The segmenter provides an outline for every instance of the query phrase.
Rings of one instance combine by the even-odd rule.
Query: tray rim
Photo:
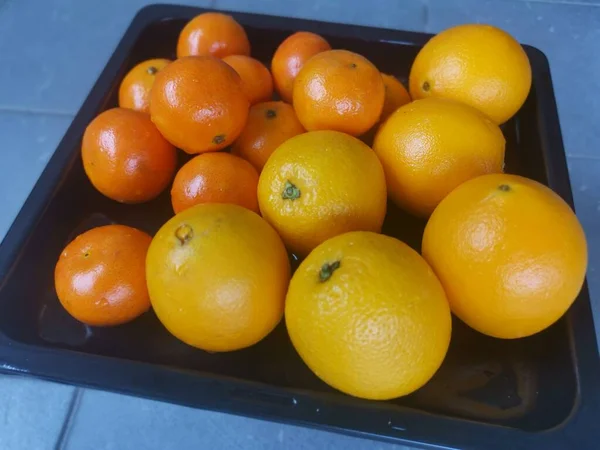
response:
[[[73,350],[35,346],[14,341],[0,331],[0,372],[31,375],[43,379],[110,391],[199,408],[393,442],[432,448],[505,448],[506,439],[523,448],[563,448],[574,443],[593,446],[600,437],[594,420],[600,413],[600,363],[587,280],[578,298],[567,314],[568,328],[578,387],[576,404],[564,422],[551,429],[535,432],[486,423],[432,414],[406,407],[362,400],[336,395],[269,386],[259,383],[142,362],[85,353]],[[62,176],[81,138],[82,131],[100,108],[107,92],[112,86],[115,72],[128,56],[138,36],[152,23],[173,18],[190,18],[196,14],[217,9],[163,4],[142,7],[134,17],[13,222],[0,246],[0,291],[19,259],[19,252],[60,185]],[[569,176],[548,60],[538,48],[524,45],[532,64],[533,82],[538,93],[538,120],[548,185],[574,208]],[[313,29],[326,26],[329,34],[422,46],[432,34],[230,11],[218,10],[232,15],[246,24],[264,28],[287,29]],[[427,432],[435,429],[435,437]]]

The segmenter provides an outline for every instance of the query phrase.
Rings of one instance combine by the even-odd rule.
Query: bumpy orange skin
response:
[[[505,139],[499,127],[481,112],[467,105],[445,99],[429,98],[415,101],[396,110],[379,129],[374,141],[373,148],[384,167],[389,194],[394,203],[413,214],[422,217],[428,217],[443,198],[462,183],[479,175],[502,172],[504,163]]]
[[[253,58],[243,55],[233,55],[223,58],[223,61],[232,67],[240,75],[245,92],[249,100],[252,105],[260,102],[264,102],[270,100],[273,94],[273,83],[271,75],[268,69],[259,61]]]
[[[119,107],[132,109],[149,114],[150,92],[155,80],[156,73],[162,69],[172,61],[165,59],[151,59],[142,62],[137,65],[128,72],[122,81],[119,90]]]
[[[361,141],[349,135],[334,131],[317,131],[302,134],[289,139],[277,148],[265,165],[259,179],[258,192],[259,206],[263,216],[278,232],[289,249],[299,255],[304,256],[319,244],[332,237],[350,231],[380,231],[386,213],[386,189],[384,172],[379,161],[373,151]]]
[[[360,55],[344,50],[331,50],[319,53],[306,62],[294,81],[293,94],[293,104],[300,121],[306,130],[334,130],[358,136],[369,130],[379,119],[384,105],[385,89],[381,74],[373,64]]]
[[[230,55],[250,55],[250,44],[245,31],[241,25],[230,16],[220,13],[210,12],[198,15],[189,22],[186,25],[180,34],[177,45],[177,57],[180,58],[187,56],[206,56],[211,55],[219,58],[223,58]]]
[[[186,210],[169,220],[156,234],[148,252],[146,268],[148,288],[153,308],[158,318],[170,332],[185,343],[208,351],[219,352],[236,350],[250,346],[264,338],[282,319],[285,296],[290,276],[290,267],[287,253],[278,235],[260,216],[240,206],[228,204],[201,204]]]
[[[125,203],[139,203],[153,199],[165,189],[172,179],[175,172],[177,160],[176,149],[161,134],[146,113],[122,108],[113,108],[100,114],[89,124],[84,133],[81,151],[84,169],[93,186],[108,198]]]
[[[142,231],[122,225],[109,225],[92,229],[80,235],[65,247],[55,267],[55,287],[59,300],[68,313],[81,322],[94,326],[109,326],[122,324],[131,321],[149,309],[150,305],[145,276],[145,258],[152,238]]]
[[[466,103],[480,110],[497,123],[502,124],[512,117],[525,102],[531,87],[532,76],[530,63],[524,50],[514,38],[504,31],[490,25],[468,24],[454,27],[446,30],[433,37],[417,55],[410,72],[409,87],[412,98],[417,99],[431,96],[449,98]]]
[[[220,150],[231,144],[241,132],[246,122],[249,106],[249,102],[243,90],[241,79],[232,67],[220,60],[211,56],[191,56],[174,61],[157,74],[151,94],[150,117],[165,138],[178,147],[191,154],[201,153]]]
[[[394,112],[400,107],[411,102],[411,97],[404,85],[396,78],[392,75],[382,74],[385,90],[385,95],[384,104],[380,118],[380,122],[384,121]]]
[[[441,285],[431,269],[419,254],[400,241],[390,237],[368,232],[352,232],[335,237],[318,246],[301,264],[292,278],[286,299],[285,318],[288,331],[293,344],[304,361],[324,382],[341,391],[357,397],[379,400],[386,400],[409,394],[424,385],[439,368],[447,352],[451,334],[451,319],[450,310]],[[331,272],[330,265],[338,263],[339,267]]]
[[[325,39],[314,33],[301,31],[293,34],[285,39],[277,49],[273,57],[271,65],[271,69],[276,89],[282,99],[288,103],[292,103],[293,93],[293,84],[296,77],[306,62],[313,56],[321,52],[331,50],[331,47]]]
[[[584,280],[587,264],[587,245],[583,230],[572,210],[560,197],[548,188],[534,181],[516,175],[494,174],[476,178],[461,185],[443,200],[432,215],[425,229],[422,248],[423,255],[430,264],[445,288],[452,310],[459,318],[478,331],[494,337],[510,339],[532,335],[552,325],[566,312],[579,293]]]
[[[259,213],[257,195],[258,173],[250,163],[239,157],[226,153],[208,153],[199,155],[187,162],[176,174],[171,191],[171,196],[174,212],[178,213],[200,203],[233,203]]]
[[[255,104],[251,107],[246,125],[244,129],[232,147],[232,153],[249,161],[260,173],[266,162],[275,149],[288,139],[304,132],[305,131],[298,119],[292,106],[280,101]]]

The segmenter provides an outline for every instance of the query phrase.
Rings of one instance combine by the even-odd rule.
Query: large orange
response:
[[[572,210],[557,194],[539,183],[516,175],[494,174],[476,178],[461,185],[442,201],[432,215],[425,229],[422,248],[423,254],[440,279],[446,291],[453,312],[466,323],[480,332],[499,338],[518,338],[534,334],[550,326],[564,314],[573,302],[581,289],[587,267],[587,246],[583,230]]]
[[[171,196],[173,208],[176,214],[199,203],[231,203],[240,205],[256,212],[259,212],[257,196],[258,172],[249,162],[239,157],[226,153],[217,152],[199,155],[187,162],[176,174],[171,191]]]
[[[293,104],[300,121],[307,130],[335,130],[357,136],[366,132],[379,120],[384,103],[385,89],[381,74],[373,64],[361,55],[345,50],[331,50],[319,53],[306,62],[294,81],[293,96]]]
[[[331,50],[329,43],[322,37],[314,33],[304,31],[300,31],[293,34],[286,38],[279,46],[273,56],[271,65],[271,69],[275,86],[279,94],[284,101],[291,103],[293,95],[293,82],[303,66],[312,56],[324,51]]]
[[[333,238],[318,246],[301,264],[292,278],[286,299],[285,318],[288,331],[293,344],[301,357],[317,376],[333,387],[351,395],[368,399],[385,400],[409,394],[424,385],[440,367],[448,349],[451,333],[451,318],[450,311],[442,286],[428,265],[419,254],[400,241],[390,237],[369,232],[351,232]]]
[[[428,98],[410,103],[396,110],[378,130],[373,146],[384,167],[389,193],[394,202],[415,215],[425,217],[429,216],[440,201],[456,187],[465,181],[483,174],[502,172],[504,162],[505,140],[499,127],[483,114],[470,106],[446,99]]]
[[[149,59],[138,64],[126,74],[120,85],[119,92],[119,106],[123,108],[127,108],[149,113],[150,92],[154,82],[156,74],[172,61],[166,59]]]
[[[151,94],[150,114],[152,120],[167,140],[190,154],[219,150],[231,144],[241,132],[247,119],[249,104],[240,78],[233,68],[219,59],[209,56],[191,56],[174,61],[158,73]]]
[[[273,83],[271,75],[268,69],[259,61],[246,55],[233,55],[223,58],[223,61],[232,67],[240,75],[245,92],[251,104],[254,104],[270,100],[273,94]]]
[[[232,153],[242,157],[250,162],[260,172],[268,159],[278,146],[288,139],[305,131],[300,123],[292,106],[280,101],[255,104],[251,107],[246,125],[244,129],[232,147]]]
[[[498,124],[504,123],[516,113],[525,101],[530,90],[532,78],[529,60],[523,48],[512,36],[500,29],[489,25],[475,24],[455,26],[446,30],[433,37],[418,54],[411,69],[409,83],[410,93],[413,99],[417,99],[432,96],[454,99],[478,108]]]
[[[201,204],[188,209],[169,220],[156,234],[149,248],[146,267],[148,287],[151,301],[158,318],[173,335],[190,345],[209,351],[230,351],[247,347],[263,339],[282,319],[285,296],[290,276],[290,267],[287,253],[278,235],[260,216],[240,206],[229,204]]]
[[[122,225],[108,225],[92,229],[78,236],[64,248],[56,265],[54,275],[56,292],[63,307],[75,318],[84,323],[95,326],[119,325],[132,320],[150,308],[150,303],[146,285],[145,268],[145,258],[152,238],[142,231]]]
[[[137,111],[121,108],[114,108],[101,113],[87,127],[83,136],[81,151],[84,169],[91,182],[101,193],[114,200],[126,203],[138,203],[152,199],[162,192],[171,181],[176,169],[177,157],[175,147],[165,140],[147,114]]]
[[[288,248],[299,255],[305,255],[318,245],[331,237],[350,231],[380,231],[386,213],[386,189],[384,173],[380,163],[373,151],[366,144],[351,136],[337,131],[317,131],[301,134],[288,140],[278,147],[268,160],[259,178],[258,193],[259,204],[262,215],[278,231]]]
[[[225,14],[213,12],[207,12],[199,15],[189,21],[180,33],[177,45],[177,57],[180,58],[187,56],[204,56],[211,55],[220,58],[235,54],[250,55],[250,44],[245,31],[241,25],[232,17]]]

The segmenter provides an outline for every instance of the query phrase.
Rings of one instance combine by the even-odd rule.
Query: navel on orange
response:
[[[518,338],[534,334],[550,326],[564,314],[576,298],[583,284],[587,263],[587,247],[584,232],[571,208],[554,192],[537,182],[516,175],[494,174],[479,177],[460,185],[441,202],[432,215],[425,229],[422,248],[423,256],[431,265],[445,289],[453,312],[462,320],[475,329],[487,335],[502,338]]]

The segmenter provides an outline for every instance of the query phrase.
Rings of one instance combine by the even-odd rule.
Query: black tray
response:
[[[135,206],[122,205],[103,197],[91,187],[82,169],[79,146],[84,128],[99,112],[116,105],[118,86],[125,73],[135,64],[150,57],[173,57],[177,36],[186,21],[203,10],[197,8],[157,5],[139,11],[41,176],[0,247],[0,371],[26,373],[46,379],[104,389],[186,405],[404,443],[432,446],[476,448],[592,448],[600,440],[599,359],[587,285],[567,315],[540,335],[518,340],[497,340],[476,333],[455,319],[450,351],[441,369],[430,383],[412,395],[392,401],[376,402],[357,399],[336,392],[317,379],[298,358],[282,324],[261,343],[242,351],[224,354],[209,354],[187,346],[168,334],[151,311],[130,324],[114,328],[87,328],[68,316],[58,304],[53,285],[53,269],[62,248],[77,234],[93,226],[116,221],[154,233],[172,214],[168,192],[152,202]],[[528,100],[517,116],[503,127],[507,142],[507,170],[546,183],[572,205],[572,199],[548,62],[538,49],[526,47],[533,69],[533,88]],[[363,54],[384,71],[405,80],[414,56],[430,35],[266,16],[232,13],[245,27],[252,43],[253,56],[268,63],[277,45],[294,30],[308,30],[323,34],[335,48],[345,48]],[[383,230],[419,248],[423,223],[391,207]]]

